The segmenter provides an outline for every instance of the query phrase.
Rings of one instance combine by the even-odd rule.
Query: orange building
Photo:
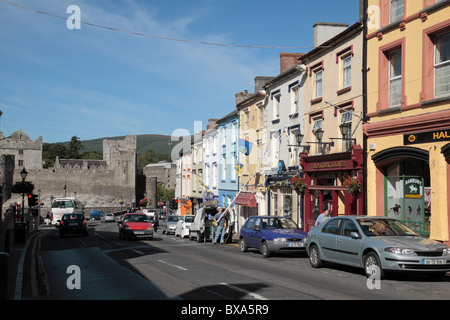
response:
[[[367,138],[367,214],[394,217],[402,220],[418,232],[443,242],[449,243],[450,177],[450,0],[367,0],[368,25],[367,42],[367,93],[367,112],[366,117],[370,119],[364,126],[364,132]]]

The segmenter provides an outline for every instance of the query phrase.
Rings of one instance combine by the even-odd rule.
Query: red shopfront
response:
[[[360,145],[354,145],[350,152],[335,153],[331,154],[310,156],[306,153],[300,154],[300,163],[303,169],[303,174],[307,184],[307,187],[304,192],[304,210],[307,232],[313,226],[317,216],[325,210],[328,209],[333,211],[333,216],[338,215],[360,215],[364,214],[363,202],[364,190],[353,195],[350,195],[343,183],[346,178],[351,177],[358,178],[362,184],[363,174],[362,168],[363,158],[363,153]]]

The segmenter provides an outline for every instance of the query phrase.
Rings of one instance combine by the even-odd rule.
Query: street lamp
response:
[[[24,222],[24,197],[25,193],[23,191],[22,193],[22,198],[21,215],[21,222]],[[22,170],[20,173],[20,175],[22,179],[22,183],[24,183],[26,178],[28,174],[24,166]]]

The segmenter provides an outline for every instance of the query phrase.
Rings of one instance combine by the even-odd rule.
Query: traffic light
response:
[[[178,200],[174,199],[172,199],[171,198],[169,206],[171,208],[169,209],[176,210],[178,209]]]
[[[37,199],[38,196],[35,194],[29,194],[28,197],[28,206],[31,207],[36,206],[38,204]]]

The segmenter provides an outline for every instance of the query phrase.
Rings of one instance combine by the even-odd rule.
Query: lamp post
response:
[[[22,198],[21,215],[21,222],[24,222],[24,197],[25,193],[23,191],[22,193]],[[22,179],[22,183],[24,183],[26,178],[28,174],[24,166],[22,170],[20,173],[20,175]]]

